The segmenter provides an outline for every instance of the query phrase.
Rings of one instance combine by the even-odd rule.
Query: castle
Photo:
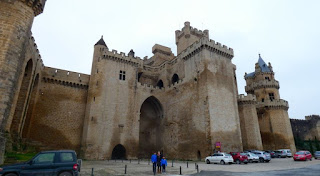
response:
[[[77,150],[85,159],[134,158],[148,158],[153,151],[162,150],[169,158],[192,159],[202,159],[217,149],[228,152],[250,149],[269,149],[290,148],[294,153],[295,147],[290,121],[288,115],[288,102],[279,98],[279,82],[275,80],[274,73],[271,64],[266,64],[260,56],[253,72],[245,75],[247,96],[238,94],[236,78],[236,66],[231,62],[234,55],[233,49],[209,39],[209,30],[202,31],[192,27],[187,21],[181,30],[175,31],[177,50],[177,57],[173,54],[170,48],[156,44],[152,48],[153,57],[140,59],[132,50],[127,54],[109,49],[102,37],[94,46],[92,66],[90,75],[44,66],[42,60],[31,32],[31,28],[34,17],[43,12],[46,0],[0,0],[0,7],[0,92],[0,163],[2,163],[8,136],[13,136],[37,142],[55,149],[67,148]]]

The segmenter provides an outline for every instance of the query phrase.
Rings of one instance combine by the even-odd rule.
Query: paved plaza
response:
[[[248,176],[259,175],[257,176],[272,175],[315,175],[320,173],[320,160],[314,160],[305,162],[303,161],[299,162],[295,162],[292,158],[281,159],[275,158],[277,159],[272,159],[270,163],[253,163],[237,165],[237,164],[228,165],[212,164],[206,164],[203,162],[197,162],[199,169],[199,174],[195,167],[195,162],[193,161],[185,162],[187,161],[174,161],[174,164],[172,168],[172,161],[168,159],[168,165],[166,174],[156,174],[159,175],[180,175],[180,167],[181,165],[182,175],[209,175],[232,176],[237,175]],[[153,175],[152,170],[152,165],[147,160],[143,160],[139,162],[136,160],[126,160],[118,160],[116,161],[112,160],[106,161],[83,161],[83,165],[81,171],[81,176],[90,176],[92,172],[92,168],[94,168],[93,172],[94,176],[117,175],[125,175],[125,165],[127,165],[127,175]]]

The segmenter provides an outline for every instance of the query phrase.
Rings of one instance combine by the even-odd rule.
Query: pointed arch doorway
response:
[[[141,106],[140,113],[140,118],[139,139],[139,152],[138,157],[141,158],[148,158],[152,155],[151,154],[157,151],[159,151],[163,149],[163,141],[162,137],[163,135],[164,129],[162,125],[163,113],[163,109],[161,104],[159,100],[153,96],[151,96],[145,100]]]

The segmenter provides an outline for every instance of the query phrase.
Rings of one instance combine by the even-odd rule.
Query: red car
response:
[[[234,152],[230,152],[230,153],[233,158],[234,162],[238,163],[236,164],[240,164],[242,163],[247,164],[248,162],[248,157],[246,153]]]
[[[293,157],[294,161],[300,160],[301,161],[305,161],[310,160],[310,161],[312,160],[312,156],[310,152],[308,151],[299,151],[295,153]]]

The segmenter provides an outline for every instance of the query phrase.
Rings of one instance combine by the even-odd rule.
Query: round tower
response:
[[[18,93],[19,80],[23,71],[23,67],[25,56],[26,45],[31,34],[31,29],[34,17],[43,12],[44,7],[46,0],[0,0],[0,47],[0,83],[1,87],[0,100],[0,164],[3,163],[3,153],[5,145],[5,139],[2,135],[6,127],[7,122],[10,116],[13,116],[13,108],[15,105],[14,101]]]
[[[245,90],[248,94],[252,94],[256,96],[257,103],[256,106],[258,117],[263,147],[266,150],[290,149],[295,153],[295,147],[292,130],[288,114],[288,110],[289,106],[287,101],[280,99],[279,88],[279,82],[275,79],[273,69],[270,63],[266,64],[259,54],[258,62],[255,65],[255,72],[250,73],[245,75],[246,83]]]

